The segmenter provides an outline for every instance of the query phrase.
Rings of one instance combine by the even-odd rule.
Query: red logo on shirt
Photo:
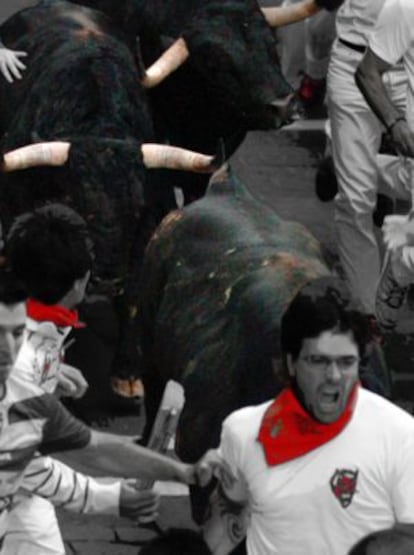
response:
[[[337,469],[330,480],[330,486],[335,496],[343,508],[347,508],[351,504],[354,494],[356,491],[356,487],[358,475],[358,471],[354,471],[345,469]]]

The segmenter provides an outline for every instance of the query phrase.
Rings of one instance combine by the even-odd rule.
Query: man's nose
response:
[[[14,337],[12,333],[2,333],[0,336],[0,354],[3,359],[7,357],[13,362],[15,356],[16,342]]]
[[[341,372],[338,366],[338,365],[337,361],[333,360],[331,360],[328,365],[326,371],[326,376],[332,381],[336,382],[340,380],[341,378]]]

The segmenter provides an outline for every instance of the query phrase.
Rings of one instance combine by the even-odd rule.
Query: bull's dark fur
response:
[[[113,365],[117,375],[128,377],[139,372],[134,325],[129,316],[129,308],[135,304],[139,285],[138,278],[144,247],[153,229],[153,217],[148,205],[146,191],[146,171],[142,162],[141,143],[154,141],[152,118],[145,93],[140,85],[140,76],[132,54],[121,34],[104,15],[66,2],[57,2],[49,6],[39,6],[24,11],[9,20],[1,29],[1,36],[8,46],[28,52],[27,67],[22,80],[10,86],[5,80],[0,80],[0,126],[5,133],[1,142],[2,152],[33,142],[59,140],[70,141],[71,145],[68,162],[61,168],[42,167],[0,175],[0,218],[5,232],[18,214],[49,201],[59,201],[71,205],[85,218],[95,245],[96,258],[92,284],[94,293],[116,298],[116,305],[121,329]]]
[[[29,52],[28,66],[22,82],[14,90],[9,85],[5,104],[8,108],[7,130],[1,145],[3,152],[35,141],[66,140],[72,143],[68,162],[61,168],[37,168],[0,176],[0,217],[6,228],[17,214],[50,200],[62,200],[76,208],[87,221],[96,245],[96,271],[102,279],[126,277],[130,258],[130,251],[142,213],[145,197],[145,171],[140,150],[141,143],[153,140],[152,122],[145,95],[139,84],[139,77],[131,53],[115,33],[111,34],[109,23],[88,10],[61,2],[60,6],[68,6],[67,11],[36,8],[24,12],[22,18],[17,17],[6,26],[6,40],[17,27],[29,29],[27,33],[20,34],[12,46]],[[83,26],[73,19],[73,14],[80,14],[91,27]]]
[[[195,461],[209,448],[218,445],[221,422],[228,413],[242,406],[263,401],[274,395],[283,382],[282,376],[273,374],[271,359],[279,357],[278,334],[281,313],[294,294],[306,281],[328,272],[317,242],[302,225],[282,221],[274,212],[250,196],[236,180],[232,179],[210,189],[206,197],[180,211],[172,213],[164,220],[149,244],[144,265],[144,281],[142,295],[142,344],[146,365],[145,381],[147,410],[150,424],[166,381],[171,378],[183,382],[187,399],[178,428],[178,454],[186,460]]]
[[[271,103],[278,98],[286,96],[292,90],[281,74],[273,33],[265,21],[255,0],[127,0],[122,3],[109,0],[76,0],[82,4],[86,4],[102,10],[113,18],[129,38],[130,45],[134,42],[135,36],[139,35],[144,62],[146,66],[150,65],[175,38],[183,35],[190,50],[190,59],[163,83],[149,93],[154,110],[157,136],[170,139],[170,143],[204,152],[213,152],[219,138],[224,138],[226,145],[226,155],[230,156],[239,145],[248,130],[257,129],[277,128],[283,123]],[[185,188],[189,199],[204,192],[207,182],[205,177],[179,173],[167,176],[168,183]]]
[[[3,152],[31,142],[62,139],[72,142],[68,163],[64,167],[33,169],[0,178],[0,217],[6,228],[17,214],[49,200],[66,202],[79,211],[86,219],[96,244],[96,273],[101,278],[127,280],[128,303],[133,304],[139,283],[138,274],[142,250],[150,231],[156,202],[162,215],[174,202],[163,189],[165,173],[158,176],[158,189],[149,181],[140,159],[140,144],[155,139],[167,139],[172,143],[207,152],[214,152],[218,137],[225,137],[228,156],[242,139],[247,129],[277,124],[268,103],[291,90],[280,75],[273,38],[254,0],[159,2],[132,0],[121,2],[105,0],[101,7],[113,18],[64,1],[25,10],[1,27],[0,33],[7,46],[29,52],[23,79],[12,86],[0,81],[0,131],[7,131],[0,144]],[[140,36],[145,64],[151,63],[176,36],[184,35],[190,46],[191,59],[162,85],[150,93],[150,113],[146,95],[139,85],[139,76],[132,50],[137,32]],[[170,172],[165,181],[169,185],[186,185],[185,174],[177,173],[174,182]],[[200,183],[195,182],[196,197],[204,190],[205,183],[202,177]],[[127,375],[137,373],[136,360],[127,371]],[[133,351],[133,344],[128,340],[122,350]],[[86,0],[87,4],[97,8],[100,2]]]

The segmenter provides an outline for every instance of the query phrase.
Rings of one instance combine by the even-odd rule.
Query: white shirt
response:
[[[5,396],[0,401],[0,539],[7,529],[7,513],[12,503],[14,495],[21,485],[25,470],[36,453],[40,449],[46,453],[85,447],[90,442],[91,432],[86,426],[76,419],[52,396],[44,393],[42,389],[21,379],[18,374],[13,371],[7,382]]]
[[[63,359],[64,349],[63,345],[65,340],[72,329],[70,326],[60,327],[49,321],[38,322],[28,317],[26,320],[26,327],[22,344],[18,354],[13,372],[29,383],[33,383],[42,388],[46,393],[53,393],[57,387],[60,370],[60,366]]]
[[[414,419],[408,414],[384,399],[365,390],[360,390],[355,411],[351,420],[341,433],[329,442],[303,456],[282,464],[270,467],[266,464],[262,446],[256,439],[263,416],[270,403],[244,408],[230,415],[223,424],[221,451],[224,458],[236,472],[242,484],[246,484],[246,498],[252,515],[247,535],[248,555],[345,555],[356,542],[370,532],[392,526],[396,522],[414,522]]]
[[[385,0],[346,0],[338,10],[336,18],[336,22],[337,36],[352,43],[362,46],[367,46],[367,34],[374,25],[377,19]]]

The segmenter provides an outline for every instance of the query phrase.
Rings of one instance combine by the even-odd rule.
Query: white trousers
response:
[[[280,42],[280,53],[282,73],[295,90],[299,87],[303,72],[315,79],[322,79],[326,77],[331,47],[335,36],[335,12],[329,12],[322,9],[319,13],[301,22],[279,28],[277,32]],[[301,0],[284,0],[283,5],[288,5],[296,3]]]
[[[335,199],[335,218],[339,255],[346,279],[352,292],[361,302],[367,313],[374,313],[376,289],[379,277],[380,267],[379,251],[373,229],[372,213],[375,207],[378,187],[378,174],[377,155],[380,144],[383,128],[361,94],[354,80],[355,72],[363,54],[335,41],[332,50],[328,72],[327,91],[328,110],[331,126],[332,152],[338,184],[338,193]],[[390,94],[400,102],[405,96],[404,74],[397,72],[385,80]]]
[[[50,502],[37,496],[22,496],[18,493],[18,498],[15,505],[11,510],[8,516],[7,530],[1,551],[1,555],[64,555],[65,551],[54,508]]]

